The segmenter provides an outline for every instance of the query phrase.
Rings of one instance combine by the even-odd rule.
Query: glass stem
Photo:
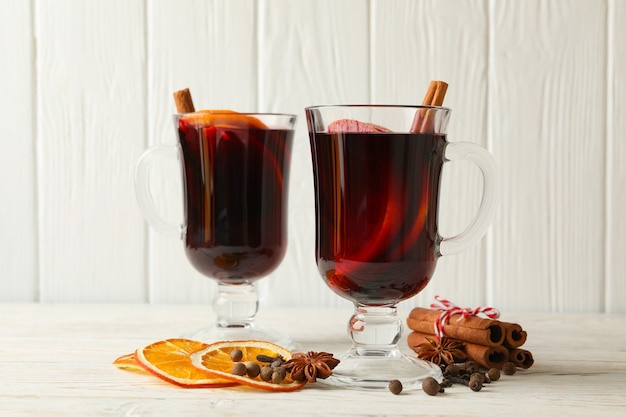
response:
[[[361,356],[395,356],[400,355],[398,344],[402,331],[402,323],[397,314],[397,308],[395,305],[387,306],[377,306],[375,307],[356,304],[354,313],[349,322],[348,329],[353,342],[352,353]]]
[[[249,328],[253,327],[259,304],[256,285],[251,283],[234,285],[230,284],[218,283],[218,288],[213,300],[213,309],[217,316],[217,326],[223,328]]]

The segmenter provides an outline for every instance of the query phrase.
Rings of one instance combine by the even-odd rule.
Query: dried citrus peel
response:
[[[136,351],[135,356],[138,364],[143,368],[152,374],[163,380],[176,385],[187,388],[199,388],[232,386],[236,384],[230,380],[219,378],[193,366],[190,357],[193,352],[204,349],[208,345],[201,342],[185,339],[167,339],[154,343]]]
[[[134,352],[130,354],[126,354],[121,356],[114,360],[113,364],[119,369],[144,373],[148,372],[137,362]]]
[[[268,365],[256,359],[261,355],[268,357],[281,357],[286,361],[292,358],[292,353],[284,348],[269,342],[255,340],[227,341],[214,343],[201,350],[191,354],[191,361],[194,366],[217,378],[223,378],[247,386],[272,391],[293,391],[302,388],[307,381],[295,381],[288,375],[279,383],[263,380],[260,375],[253,378],[247,375],[234,375],[232,371],[234,362],[231,357],[231,352],[236,349],[242,352],[241,362],[255,362],[261,367]]]
[[[120,369],[147,372],[169,383],[186,388],[210,388],[239,386],[246,386],[271,391],[293,391],[301,388],[308,382],[304,381],[295,381],[287,374],[280,383],[262,380],[260,376],[253,377],[233,375],[232,370],[234,362],[231,356],[232,350],[242,350],[241,362],[254,361],[261,367],[267,365],[267,361],[257,359],[263,356],[272,358],[281,357],[285,362],[292,358],[292,353],[284,348],[269,342],[255,340],[218,342],[210,345],[193,340],[177,338],[158,341],[136,351],[135,353],[121,356],[114,361],[114,365]]]

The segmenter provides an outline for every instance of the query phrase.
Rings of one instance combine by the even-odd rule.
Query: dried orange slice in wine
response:
[[[186,388],[200,388],[234,386],[235,382],[207,372],[192,365],[191,356],[194,352],[208,348],[206,343],[187,339],[177,338],[158,341],[134,352],[137,363],[147,371],[168,382]]]
[[[212,126],[222,128],[243,129],[241,128],[252,129],[267,129],[267,126],[257,118],[249,115],[239,113],[229,110],[201,110],[196,112],[183,115],[180,120],[189,125],[195,127],[205,127]]]
[[[305,385],[307,381],[294,381],[287,373],[283,380],[279,383],[263,380],[260,374],[254,377],[246,375],[236,375],[231,372],[235,363],[230,354],[235,350],[241,351],[241,359],[237,362],[242,363],[250,362],[255,363],[261,368],[269,366],[268,362],[259,360],[260,354],[269,359],[280,357],[285,361],[291,359],[292,353],[288,350],[278,345],[269,342],[256,340],[245,340],[243,341],[226,341],[214,343],[192,354],[191,359],[193,365],[217,378],[223,378],[247,386],[272,391],[291,391],[299,389]]]

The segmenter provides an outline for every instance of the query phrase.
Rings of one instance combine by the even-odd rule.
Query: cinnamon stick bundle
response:
[[[475,361],[480,365],[486,368],[496,368],[501,369],[505,363],[509,361],[509,352],[507,348],[500,346],[492,347],[469,343],[465,343],[465,351],[468,357],[469,358]]]
[[[461,314],[455,314],[450,316],[443,328],[443,333],[448,340],[461,342],[468,359],[473,360],[485,367],[495,367],[501,369],[505,362],[510,361],[520,368],[527,369],[533,365],[534,360],[530,351],[519,348],[526,342],[527,334],[519,324],[472,316],[463,318]],[[439,322],[441,315],[441,311],[434,309],[418,308],[411,310],[407,319],[407,327],[414,331],[408,335],[407,342],[412,349],[418,352],[417,345],[426,342],[427,337],[431,340],[436,340],[435,331],[435,324]]]
[[[465,352],[469,360],[475,361],[480,365],[486,368],[496,368],[501,369],[505,363],[509,361],[509,350],[503,346],[488,346],[472,343],[464,343],[465,347]],[[412,331],[407,338],[407,342],[412,349],[422,343],[427,342],[426,338],[433,339],[434,335]]]
[[[522,330],[522,328],[519,324],[513,323],[502,323],[505,331],[505,336],[504,345],[513,348],[517,348],[521,346],[525,343],[527,336],[527,332]]]
[[[475,316],[463,318],[461,314],[456,314],[451,316],[447,323],[443,329],[446,336],[465,342],[494,347],[500,346],[504,343],[506,334],[504,324],[496,320],[482,318]],[[439,320],[441,312],[437,310],[422,308],[414,308],[410,313],[407,319],[407,324],[409,328],[418,332],[431,335],[435,335],[435,323]]]
[[[534,363],[534,359],[530,351],[522,349],[509,349],[509,360],[514,363],[518,367],[524,369],[530,368]]]

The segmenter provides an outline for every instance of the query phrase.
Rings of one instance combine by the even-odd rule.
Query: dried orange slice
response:
[[[267,129],[268,127],[256,117],[239,113],[229,110],[201,110],[196,112],[186,114],[180,118],[182,122],[194,127],[207,127],[212,126],[222,128],[230,128],[234,129],[238,128],[257,129]]]
[[[123,355],[116,359],[113,363],[117,368],[130,371],[141,372],[145,373],[147,372],[138,362],[135,357],[134,353]]]
[[[305,385],[307,381],[295,381],[288,375],[279,383],[264,381],[259,375],[252,378],[246,375],[242,376],[233,374],[232,370],[235,363],[231,357],[231,351],[238,349],[243,353],[240,362],[256,362],[261,368],[269,364],[258,360],[259,354],[268,357],[275,357],[280,356],[286,361],[292,358],[292,352],[278,345],[269,342],[256,340],[246,340],[244,341],[226,341],[213,343],[205,348],[196,352],[191,355],[191,361],[194,366],[214,376],[232,381],[244,385],[271,391],[291,391],[299,389]]]
[[[234,381],[211,374],[192,365],[190,357],[192,353],[205,349],[208,345],[198,341],[178,338],[159,341],[140,349],[135,352],[135,357],[139,365],[156,376],[168,382],[182,387],[189,388],[223,387],[237,385]]]

